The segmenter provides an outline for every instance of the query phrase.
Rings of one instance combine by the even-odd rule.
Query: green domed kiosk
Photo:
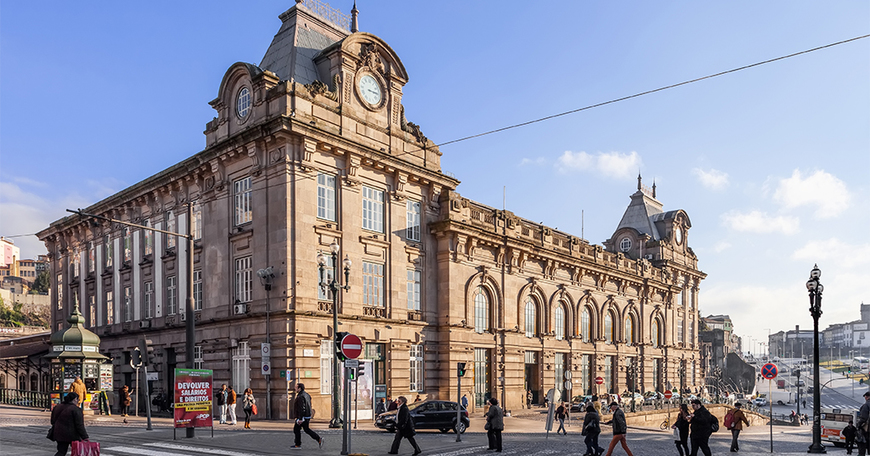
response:
[[[111,392],[113,375],[113,367],[111,363],[104,363],[110,359],[99,353],[100,338],[95,334],[84,327],[84,318],[77,305],[67,320],[69,327],[56,332],[50,337],[51,351],[44,357],[50,360],[51,386],[51,397],[52,407],[60,402],[64,394],[77,377],[81,377],[89,394],[83,399],[84,409],[97,409],[96,404],[92,407],[89,403],[93,393],[103,390]]]

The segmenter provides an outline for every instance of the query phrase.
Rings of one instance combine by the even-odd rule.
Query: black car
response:
[[[461,420],[458,426],[456,425],[457,411],[461,406],[456,402],[433,400],[428,400],[407,405],[416,429],[439,429],[443,434],[452,430],[463,434],[469,425],[469,416],[467,410],[462,407],[461,414]],[[399,411],[395,410],[378,415],[375,423],[378,428],[384,429],[389,432],[396,432],[396,418]]]

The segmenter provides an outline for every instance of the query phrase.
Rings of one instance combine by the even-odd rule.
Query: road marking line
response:
[[[151,451],[140,448],[126,447],[115,447],[107,448],[107,450],[120,452],[134,454],[142,456],[191,456],[187,454],[152,451]]]
[[[484,446],[480,446],[478,447],[472,447],[445,453],[439,453],[432,456],[458,456],[473,453],[479,450],[483,450],[489,447]]]
[[[150,447],[163,448],[171,450],[190,451],[205,453],[224,456],[257,456],[251,453],[243,453],[225,450],[199,447],[187,445],[168,443],[149,443],[143,445]]]

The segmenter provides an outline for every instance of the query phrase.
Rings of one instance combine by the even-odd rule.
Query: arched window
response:
[[[39,375],[36,373],[32,373],[30,379],[30,390],[33,391],[39,391]]]
[[[474,300],[474,327],[476,332],[481,333],[489,329],[489,299],[483,287],[478,287],[475,293]]]
[[[565,327],[564,310],[561,304],[555,310],[554,314],[555,324],[555,338],[558,340],[563,340],[565,336]]]
[[[533,337],[537,335],[536,314],[536,307],[534,301],[530,297],[525,300],[525,331],[526,337]]]
[[[614,340],[613,336],[614,332],[613,318],[611,312],[606,312],[604,319],[604,328],[605,342],[608,344],[613,344]]]
[[[6,388],[6,374],[2,373],[0,373],[0,389]]]
[[[651,335],[651,342],[653,347],[658,347],[661,345],[660,338],[661,331],[660,330],[660,321],[657,318],[653,320]]]
[[[26,382],[26,378],[25,374],[20,374],[18,380],[18,384],[16,385],[17,389],[22,390],[26,390],[27,387]]]
[[[632,317],[628,316],[625,320],[624,327],[624,337],[626,345],[634,345],[634,327]]]
[[[580,334],[583,342],[589,342],[591,339],[591,319],[589,309],[584,307],[581,313],[580,326]]]

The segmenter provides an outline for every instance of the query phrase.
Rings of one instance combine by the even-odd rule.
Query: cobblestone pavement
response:
[[[289,454],[314,455],[339,455],[341,450],[341,434],[339,430],[325,429],[325,422],[312,426],[325,440],[324,448],[319,449],[313,440],[303,434],[303,450],[290,450],[293,438],[291,424],[285,421],[255,422],[251,431],[245,430],[241,425],[231,426],[221,425],[215,428],[213,438],[210,429],[198,429],[194,439],[184,439],[184,430],[179,431],[175,441],[170,420],[165,418],[154,419],[153,431],[145,431],[143,418],[131,418],[125,426],[117,416],[108,417],[90,416],[86,420],[91,439],[101,443],[103,456],[201,456],[205,454],[224,456],[285,455]],[[0,455],[27,456],[50,454],[55,444],[45,439],[49,419],[48,412],[10,407],[0,407]],[[581,435],[570,430],[568,437],[543,433],[543,422],[521,418],[511,417],[505,420],[507,429],[504,435],[504,454],[537,456],[552,455],[579,455],[585,451]],[[421,431],[417,437],[425,455],[454,456],[470,456],[488,454],[481,418],[474,415],[471,429],[457,443],[455,434]],[[647,429],[629,428],[628,444],[636,456],[677,455],[670,432]],[[387,454],[393,435],[374,429],[369,423],[361,423],[352,438],[352,452],[378,456]],[[811,440],[808,428],[774,428],[774,455],[804,455]],[[770,455],[769,427],[753,427],[741,434],[741,455]],[[710,439],[714,454],[727,454],[731,435],[723,430]],[[599,444],[606,447],[610,439],[610,429],[606,425]],[[411,454],[412,448],[404,441],[399,454]],[[828,446],[829,454],[845,454],[844,450]],[[619,448],[614,454],[626,454]]]

